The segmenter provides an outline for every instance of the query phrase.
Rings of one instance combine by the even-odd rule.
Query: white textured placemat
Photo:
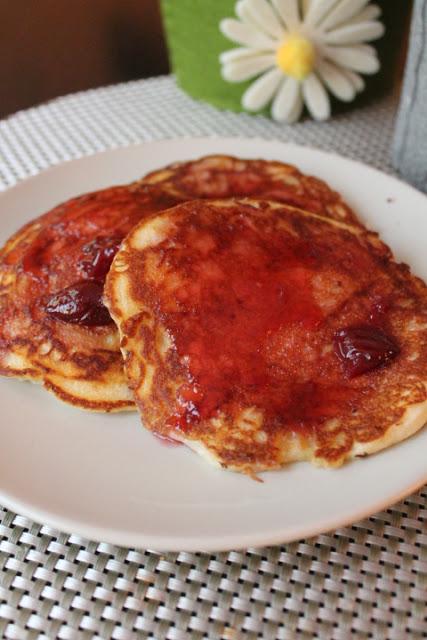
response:
[[[63,639],[110,638],[150,638],[154,640],[215,639],[230,640],[316,638],[323,640],[427,638],[427,547],[427,492],[426,488],[393,508],[355,525],[318,538],[267,549],[215,554],[165,554],[121,548],[85,540],[55,531],[0,508],[0,634],[5,639],[59,638]],[[361,160],[391,173],[389,151],[395,106],[392,99],[342,115],[327,123],[304,122],[289,128],[258,117],[224,113],[191,100],[177,90],[172,79],[166,77],[132,83],[70,96],[16,115],[0,123],[0,188],[5,188],[60,161],[135,142],[186,135],[257,136],[315,146]]]

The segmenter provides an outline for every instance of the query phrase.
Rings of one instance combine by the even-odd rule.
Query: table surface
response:
[[[0,633],[4,639],[57,638],[65,639],[108,638],[123,640],[136,637],[175,640],[207,638],[230,640],[264,638],[272,639],[317,638],[324,640],[427,638],[426,596],[427,592],[427,487],[404,501],[368,519],[335,532],[278,547],[215,554],[169,553],[122,548],[62,533],[0,507]],[[327,123],[303,122],[291,127],[276,124],[260,116],[222,112],[188,98],[176,87],[173,78],[161,77],[72,95],[20,113],[0,123],[0,190],[57,163],[106,149],[149,140],[183,136],[256,136],[313,146],[338,152],[393,174],[389,158],[396,103],[392,97],[340,115]]]

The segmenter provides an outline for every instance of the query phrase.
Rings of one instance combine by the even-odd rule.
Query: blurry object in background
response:
[[[166,73],[168,65],[157,0],[73,0],[68,2],[53,0],[0,0],[0,117],[60,95],[97,86]]]
[[[237,106],[251,112],[257,112],[269,107],[270,116],[276,121],[290,123],[298,121],[305,107],[311,117],[317,120],[326,120],[332,115],[329,94],[344,102],[351,102],[365,87],[364,74],[374,75],[381,68],[374,46],[362,46],[384,36],[384,27],[380,20],[381,10],[377,5],[367,3],[362,9],[359,0],[341,0],[331,7],[331,0],[319,0],[315,3],[301,3],[297,0],[290,0],[284,5],[276,4],[274,0],[236,0],[233,17],[226,17],[219,23],[219,30],[235,45],[220,54],[221,74],[225,81],[241,84],[246,80],[250,81]]]
[[[223,109],[242,110],[240,103],[242,95],[249,87],[252,80],[234,84],[225,81],[221,76],[221,66],[218,60],[221,53],[231,48],[231,43],[219,31],[218,24],[225,18],[233,15],[237,0],[161,0],[162,9],[173,69],[176,74],[179,85],[192,97],[203,100]],[[405,47],[406,33],[411,6],[411,2],[407,0],[378,0],[377,4],[381,7],[381,21],[386,27],[386,36],[375,44],[381,64],[381,72],[374,76],[366,78],[366,91],[357,96],[354,102],[349,105],[333,99],[332,107],[335,114],[370,102],[393,90],[400,82],[402,63]],[[368,0],[362,4],[359,0],[353,0],[361,9],[368,4]],[[289,5],[280,4],[289,8],[294,1],[289,0]],[[345,7],[351,6],[347,0]],[[264,113],[268,115],[268,108]]]
[[[410,35],[410,43],[399,111],[393,148],[393,161],[395,168],[399,170],[406,179],[427,193],[427,0],[415,0]]]

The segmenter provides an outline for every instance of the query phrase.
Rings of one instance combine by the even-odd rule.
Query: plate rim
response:
[[[310,145],[267,138],[263,138],[259,136],[221,136],[214,134],[210,136],[191,136],[173,137],[135,142],[129,144],[112,147],[83,155],[76,158],[65,159],[47,167],[42,168],[36,173],[23,178],[19,178],[15,184],[0,189],[0,198],[14,190],[26,185],[31,181],[35,181],[42,176],[61,170],[65,167],[85,161],[91,161],[99,157],[122,152],[154,145],[163,146],[169,144],[181,143],[187,141],[192,142],[209,143],[217,140],[226,143],[231,141],[236,142],[268,144],[272,144],[295,149],[301,149],[314,152],[337,159],[342,159],[359,167],[373,172],[382,177],[386,176],[392,181],[426,199],[427,195],[410,183],[392,173],[381,170],[374,166],[333,150],[327,150]]]
[[[121,532],[117,537],[117,529],[96,526],[55,515],[41,509],[35,508],[23,501],[10,499],[0,490],[0,500],[2,505],[13,512],[31,520],[40,525],[55,529],[59,532],[80,537],[88,541],[94,541],[127,548],[145,549],[157,552],[196,552],[211,553],[233,551],[240,551],[250,548],[259,548],[279,545],[306,539],[329,533],[361,521],[403,500],[414,493],[427,483],[427,471],[421,480],[407,487],[393,496],[391,500],[385,499],[346,518],[341,518],[337,516],[335,520],[329,519],[327,526],[319,522],[318,526],[307,527],[303,533],[297,533],[298,528],[290,529],[287,534],[278,532],[270,535],[262,534],[231,534],[219,536],[205,537],[200,544],[200,538],[187,536],[179,537],[175,535],[155,535],[156,543],[153,543],[153,538],[142,533]]]

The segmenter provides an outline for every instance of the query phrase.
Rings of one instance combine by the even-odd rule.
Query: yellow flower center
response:
[[[313,70],[315,61],[315,50],[313,45],[308,39],[296,34],[288,37],[277,50],[276,57],[276,61],[278,66],[285,74],[298,80],[302,80],[308,76]]]

